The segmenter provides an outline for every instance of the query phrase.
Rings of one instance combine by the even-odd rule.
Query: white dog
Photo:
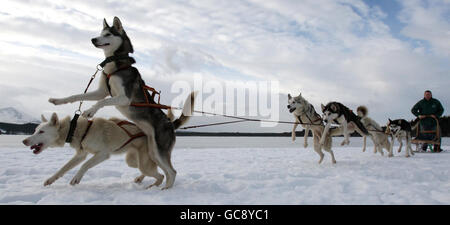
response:
[[[84,161],[89,153],[93,154],[93,157],[83,164],[69,184],[74,185],[79,184],[83,176],[89,169],[108,159],[111,154],[117,154],[126,153],[126,161],[128,165],[133,168],[139,168],[142,174],[135,179],[136,184],[142,182],[145,176],[155,177],[156,181],[147,188],[158,186],[162,183],[164,176],[158,172],[157,165],[149,156],[148,151],[147,138],[138,127],[131,123],[114,118],[108,120],[100,118],[96,118],[90,121],[82,117],[77,120],[77,125],[70,145],[76,152],[74,157],[52,176],[44,182],[44,186],[50,185],[70,170]],[[36,129],[34,134],[22,141],[27,146],[31,146],[34,154],[38,154],[48,147],[60,147],[64,146],[66,137],[68,135],[70,123],[70,116],[60,120],[54,112],[49,122],[42,115],[42,122]]]
[[[359,106],[357,109],[357,113],[360,118],[361,122],[368,131],[372,140],[374,144],[374,153],[378,152],[382,155],[384,155],[383,150],[384,147],[389,153],[388,156],[391,157],[393,156],[390,146],[390,142],[389,141],[388,136],[383,130],[379,124],[368,116],[368,111],[367,107],[363,106]],[[363,152],[365,151],[366,147],[366,136],[364,136],[364,141]]]

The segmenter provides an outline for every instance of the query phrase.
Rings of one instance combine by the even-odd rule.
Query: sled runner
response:
[[[419,144],[438,145],[441,146],[441,136],[439,120],[437,117],[429,115],[424,118],[423,119],[419,119],[418,125],[416,127],[416,137],[412,141],[413,144],[416,144],[416,152],[421,152],[417,149],[419,148]],[[423,129],[420,123],[421,120],[425,119],[426,118],[433,118],[436,124],[435,129],[431,130],[427,129],[427,130]]]

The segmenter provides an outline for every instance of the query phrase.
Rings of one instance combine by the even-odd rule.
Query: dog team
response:
[[[320,155],[319,163],[321,163],[324,156],[322,148],[331,155],[332,163],[336,163],[335,157],[331,149],[332,143],[332,136],[344,135],[344,139],[340,145],[349,145],[349,135],[355,132],[359,133],[363,138],[363,153],[366,149],[366,140],[368,135],[374,143],[374,153],[378,152],[384,156],[383,148],[387,150],[389,158],[393,156],[392,148],[394,143],[394,138],[400,142],[399,153],[402,147],[402,141],[404,138],[407,144],[405,157],[409,157],[414,154],[411,147],[411,133],[412,129],[410,123],[405,120],[389,120],[385,132],[379,124],[368,116],[368,108],[364,106],[357,107],[357,116],[349,108],[338,102],[331,102],[326,105],[321,105],[323,117],[318,114],[310,103],[300,95],[293,97],[288,93],[288,103],[287,107],[294,117],[297,123],[293,125],[292,136],[292,140],[295,141],[295,130],[300,123],[305,129],[304,140],[304,147],[308,146],[307,141],[310,129],[312,131],[314,143],[314,150]],[[388,136],[392,136],[392,145],[389,140]],[[331,127],[332,123],[338,125],[338,127]]]
[[[49,102],[58,105],[82,101],[98,101],[92,107],[85,111],[78,120],[71,120],[69,116],[61,119],[54,112],[49,120],[42,115],[42,123],[36,128],[35,133],[22,141],[26,146],[30,146],[34,153],[38,154],[48,147],[59,147],[70,141],[70,146],[76,150],[75,156],[50,178],[45,181],[44,185],[50,185],[67,172],[83,162],[89,153],[94,155],[82,165],[69,184],[74,185],[78,184],[87,170],[108,159],[111,154],[117,154],[126,153],[126,163],[131,167],[140,169],[141,175],[134,180],[138,184],[147,176],[157,179],[150,187],[160,185],[166,176],[165,189],[171,188],[175,182],[176,172],[171,163],[171,153],[175,143],[175,130],[187,122],[193,110],[196,93],[191,93],[186,100],[181,116],[176,119],[169,108],[167,115],[160,108],[152,107],[140,107],[139,103],[155,104],[156,102],[152,99],[138,70],[132,66],[136,61],[128,55],[133,52],[133,47],[119,19],[115,16],[112,27],[104,20],[102,29],[99,36],[92,39],[92,45],[103,50],[106,59],[100,64],[104,69],[97,89],[93,91],[63,98],[50,98]],[[364,138],[363,152],[365,151],[367,135],[371,138],[374,144],[374,151],[383,154],[383,148],[389,152],[389,156],[393,156],[392,151],[394,137],[401,143],[404,138],[407,144],[406,153],[407,157],[414,154],[411,149],[411,126],[407,121],[401,120],[389,121],[387,130],[389,134],[382,130],[379,124],[369,117],[367,108],[362,106],[357,109],[357,115],[341,103],[331,102],[322,107],[323,118],[316,111],[312,105],[300,95],[296,97],[288,96],[288,110],[294,116],[297,123],[293,126],[292,137],[295,141],[295,130],[299,123],[305,128],[304,147],[308,145],[307,141],[309,130],[313,131],[314,149],[320,157],[319,164],[324,158],[323,149],[331,155],[332,163],[337,163],[332,150],[332,136],[344,135],[344,139],[341,145],[349,145],[349,135],[356,131]],[[89,120],[100,109],[106,106],[115,106],[118,111],[131,122],[126,121],[115,118],[108,119],[96,118]],[[390,134],[393,138],[391,144],[387,138]],[[163,171],[164,175],[158,172],[158,167]],[[339,127],[330,127],[336,123]]]

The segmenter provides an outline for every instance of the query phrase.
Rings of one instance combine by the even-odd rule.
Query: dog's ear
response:
[[[48,122],[48,120],[43,116],[45,115],[41,114],[41,121],[44,122]]]
[[[321,105],[322,113],[325,109],[325,107],[322,103]]]
[[[105,29],[110,28],[110,27],[107,22],[105,18],[103,21],[103,29]]]
[[[55,126],[59,123],[58,117],[56,113],[53,113],[50,120],[50,125]]]
[[[120,34],[123,34],[123,27],[121,22],[119,18],[118,17],[114,17],[113,24],[113,25]]]
[[[389,117],[388,120],[388,125],[392,123],[392,121]]]
[[[288,96],[288,100],[292,99],[292,97],[289,93]]]

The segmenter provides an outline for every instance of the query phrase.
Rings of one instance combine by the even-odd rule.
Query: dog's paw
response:
[[[92,107],[91,108],[87,110],[82,113],[82,116],[86,118],[91,118],[95,115],[98,110],[98,108]]]
[[[292,141],[295,142],[296,138],[295,136],[292,136]]]
[[[76,176],[71,180],[70,184],[73,186],[80,183],[81,179],[81,177],[77,176]]]
[[[52,177],[48,179],[44,182],[44,186],[46,186],[50,185],[56,181],[58,179],[56,177]]]
[[[156,182],[152,184],[147,187],[146,189],[149,189],[155,186],[159,186],[160,184],[161,183]],[[160,190],[164,190],[169,188],[167,187],[163,188]]]
[[[306,142],[304,142],[304,146],[303,144],[304,148],[306,148],[308,147],[308,143]]]
[[[69,103],[70,102],[65,99],[51,98],[50,97],[48,101],[53,104],[56,105],[60,105]]]
[[[349,140],[345,140],[341,142],[341,146],[348,145],[349,145],[350,141]]]
[[[145,175],[143,175],[136,177],[134,180],[134,182],[138,184],[142,183],[143,179],[144,181]]]

